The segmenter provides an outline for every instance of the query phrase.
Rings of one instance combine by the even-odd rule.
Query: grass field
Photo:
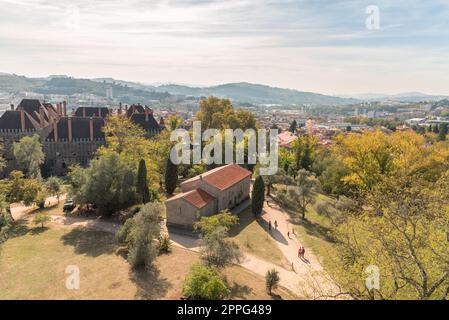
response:
[[[250,208],[248,208],[239,214],[239,225],[235,226],[230,232],[230,237],[238,243],[240,247],[244,251],[285,268],[290,268],[290,264],[284,256],[273,239],[259,222],[257,221],[252,213]]]
[[[152,271],[133,272],[123,258],[115,254],[116,249],[112,234],[81,228],[48,223],[46,228],[35,227],[25,222],[17,225],[11,238],[3,244],[0,250],[0,299],[180,299],[183,283],[191,265],[198,261],[198,253],[174,247],[170,254],[159,256]],[[234,266],[223,271],[232,290],[232,299],[271,299],[266,293],[264,278],[238,266]],[[80,290],[67,290],[65,284],[67,277],[66,270],[67,266],[78,266],[80,273]],[[281,299],[291,299],[296,298],[284,289],[280,288],[275,292]]]

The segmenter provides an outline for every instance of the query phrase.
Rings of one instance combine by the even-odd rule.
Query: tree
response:
[[[440,132],[438,124],[435,124],[433,127],[433,131],[435,134],[439,134],[439,130]]]
[[[200,230],[203,235],[209,234],[216,230],[217,228],[222,227],[228,232],[234,225],[238,224],[239,218],[235,215],[231,214],[229,210],[227,209],[217,214],[208,217],[202,216],[199,221],[197,221],[194,225],[195,230]]]
[[[234,109],[229,99],[220,99],[212,96],[200,101],[200,110],[196,115],[197,120],[201,121],[202,129],[203,131],[211,128],[220,130],[229,128],[232,129],[240,129],[245,130],[250,128],[255,129],[256,127],[256,120],[253,113],[243,109],[235,110]]]
[[[219,300],[223,299],[229,295],[230,291],[225,282],[215,268],[205,266],[198,264],[192,266],[183,286],[183,294],[190,299]]]
[[[179,128],[180,128],[184,121],[180,116],[176,115],[172,115],[172,116],[167,117],[164,121],[166,127],[169,131],[173,131]]]
[[[33,223],[36,225],[41,225],[41,228],[44,228],[44,224],[47,222],[51,221],[51,220],[50,216],[43,214],[37,214],[33,219]]]
[[[278,285],[280,280],[278,271],[275,269],[271,269],[266,272],[265,278],[266,288],[269,294],[272,295],[272,290],[277,288]]]
[[[294,161],[296,170],[303,169],[309,170],[313,164],[313,159],[315,146],[316,142],[314,138],[312,138],[308,135],[299,138],[293,142],[292,146],[294,154]]]
[[[177,165],[173,164],[169,156],[167,159],[165,175],[165,187],[167,194],[171,195],[175,191],[178,179],[178,169]]]
[[[446,141],[448,132],[448,125],[446,124],[441,124],[438,136],[438,140],[441,141]]]
[[[6,161],[3,156],[3,146],[0,142],[0,173],[1,173],[3,169],[4,169],[6,165]]]
[[[62,183],[60,179],[56,177],[52,176],[53,177],[48,178],[46,182],[45,181],[45,186],[48,191],[50,195],[56,195],[58,202],[59,203],[61,192],[62,194]]]
[[[133,219],[133,221],[130,232],[130,236],[126,237],[130,244],[129,249],[128,260],[132,267],[136,269],[141,268],[149,268],[158,253],[158,239],[161,237],[160,224],[165,214],[165,206],[161,203],[152,202],[154,203],[148,203],[142,207]]]
[[[137,178],[137,186],[136,191],[139,198],[139,201],[144,204],[151,201],[148,184],[147,177],[147,171],[145,161],[144,159],[141,159],[139,163]]]
[[[34,178],[41,178],[40,167],[44,162],[45,156],[42,147],[42,145],[39,141],[39,136],[37,135],[23,137],[19,142],[13,144],[13,153],[18,165],[25,172],[26,176]]]
[[[338,258],[332,265],[331,269],[335,279],[344,292],[356,299],[447,299],[449,292],[449,252],[447,248],[447,225],[449,217],[447,193],[449,189],[449,172],[436,183],[430,183],[416,177],[392,177],[371,191],[357,215],[347,215],[345,222],[341,223],[335,233],[338,244]],[[365,287],[365,280],[373,270],[378,270],[381,281],[380,286],[369,288]]]
[[[261,214],[262,212],[265,199],[265,185],[262,176],[258,176],[255,181],[252,192],[252,201],[251,205],[252,213],[257,216]]]
[[[8,236],[13,224],[13,219],[11,214],[10,207],[9,203],[6,201],[5,196],[0,194],[0,244],[6,240],[7,240]]]
[[[304,169],[298,171],[296,179],[296,187],[289,186],[287,190],[288,195],[299,209],[302,219],[305,219],[305,215],[307,210],[307,206],[313,203],[315,199],[315,192],[319,190],[320,185],[319,182],[312,173]]]
[[[240,261],[241,257],[241,253],[237,244],[227,239],[228,235],[227,231],[225,227],[220,226],[216,228],[212,231],[202,236],[201,241],[202,246],[201,251],[201,258],[206,265],[221,268],[225,267],[232,264]]]
[[[293,120],[290,125],[290,132],[295,133],[297,129],[297,121],[295,120]]]
[[[70,193],[73,197],[75,201],[81,205],[88,204],[95,204],[101,214],[110,215],[114,212],[134,202],[136,197],[135,188],[135,174],[130,166],[120,158],[116,152],[111,152],[91,161],[88,168],[72,167],[69,173],[70,189]]]

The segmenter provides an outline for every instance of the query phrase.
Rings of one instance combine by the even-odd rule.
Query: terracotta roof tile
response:
[[[253,174],[249,171],[240,166],[236,164],[230,164],[225,166],[219,167],[202,174],[201,177],[205,182],[221,190],[225,190],[251,175]],[[183,182],[183,185],[187,186],[199,180],[201,176],[197,176]]]
[[[181,197],[199,209],[203,208],[205,206],[209,203],[213,202],[216,198],[211,195],[205,191],[200,189],[196,189],[189,192],[185,193],[183,197]]]

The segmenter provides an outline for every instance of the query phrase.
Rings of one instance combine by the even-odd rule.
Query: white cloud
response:
[[[0,71],[34,75],[63,73],[81,77],[112,76],[118,78],[148,82],[176,82],[212,84],[236,81],[262,82],[273,85],[327,93],[337,93],[375,91],[394,92],[415,90],[449,94],[446,84],[449,79],[449,62],[446,57],[448,46],[448,20],[449,6],[446,1],[436,0],[417,2],[398,0],[394,2],[384,0],[376,1],[381,9],[381,30],[374,32],[365,29],[365,5],[372,1],[275,0],[176,0],[146,1],[140,0],[114,1],[82,0],[74,1],[16,0],[0,0]],[[78,25],[66,24],[74,15],[67,15],[67,7],[74,4],[79,12]]]

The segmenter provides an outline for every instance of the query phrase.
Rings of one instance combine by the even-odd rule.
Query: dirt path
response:
[[[12,204],[11,205],[11,212],[12,216],[15,221],[22,219],[27,218],[27,214],[28,215],[37,209],[38,207],[34,205],[32,206],[27,206],[20,203],[14,203]],[[46,207],[50,207],[54,206],[58,204],[58,199],[54,196],[47,198],[45,204]],[[60,198],[59,202],[63,202],[67,196],[63,195]]]
[[[293,227],[289,221],[289,215],[273,201],[270,200],[264,204],[264,211],[261,217],[265,220],[267,224],[271,221],[272,227],[270,234],[275,241],[281,251],[284,255],[291,263],[296,277],[291,277],[290,280],[295,282],[296,287],[300,288],[304,293],[312,295],[317,286],[322,290],[329,291],[336,290],[335,286],[329,279],[328,275],[321,265],[318,259],[310,248],[306,247],[293,231]],[[298,250],[301,245],[305,248],[305,259],[298,258]],[[277,228],[275,228],[275,222],[277,222]]]

